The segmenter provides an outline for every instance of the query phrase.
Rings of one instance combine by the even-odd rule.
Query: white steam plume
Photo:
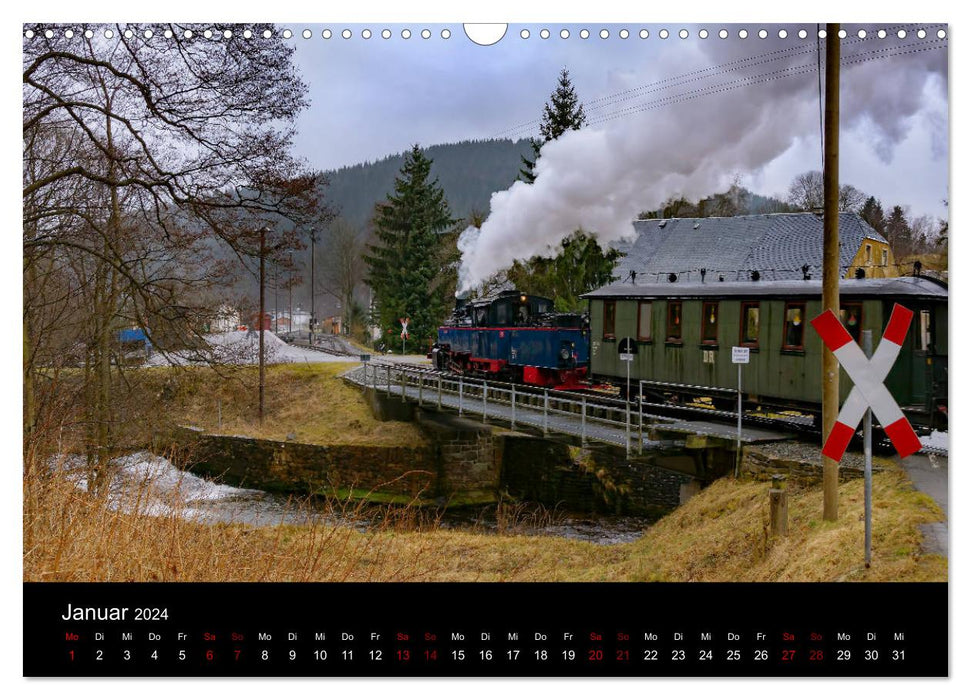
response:
[[[620,102],[617,109],[631,109],[628,115],[577,131],[571,131],[543,146],[535,168],[536,178],[532,186],[518,180],[511,188],[492,195],[489,215],[480,230],[470,227],[460,236],[461,265],[458,291],[467,292],[515,261],[553,250],[564,237],[579,228],[596,234],[602,245],[633,234],[631,220],[646,208],[655,208],[673,194],[693,201],[723,188],[734,173],[753,173],[787,151],[798,138],[818,137],[819,119],[815,54],[801,53],[766,66],[757,64],[652,92],[649,99]],[[931,76],[946,73],[946,49],[928,50],[887,58],[869,42],[843,54],[841,119],[845,129],[865,121],[878,153],[906,135],[907,119],[920,110],[923,87]],[[789,71],[780,79],[761,80],[765,74],[780,75],[779,70]],[[735,61],[738,57],[721,54],[716,62]],[[772,51],[772,43],[758,45],[760,52]],[[819,162],[807,163],[806,169],[819,169]],[[638,114],[638,106],[650,108]]]

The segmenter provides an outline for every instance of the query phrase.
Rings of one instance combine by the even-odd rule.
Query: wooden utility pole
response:
[[[260,233],[260,245],[259,249],[260,263],[260,292],[258,328],[259,338],[259,399],[258,412],[259,422],[262,427],[264,415],[265,362],[264,347],[265,290],[266,228],[261,228]]]
[[[838,209],[839,191],[839,102],[840,24],[829,22],[826,26],[826,66],[823,188],[824,216],[822,295],[823,311],[829,309],[839,318],[839,213]],[[839,364],[834,354],[824,345],[822,363],[822,415],[824,444],[832,429],[839,411]],[[823,455],[823,520],[834,521],[838,519],[838,462]]]

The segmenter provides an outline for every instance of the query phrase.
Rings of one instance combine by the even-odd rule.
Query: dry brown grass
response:
[[[258,419],[258,369],[254,367],[225,368],[219,375],[209,367],[182,368],[177,370],[166,368],[147,370],[156,376],[156,382],[165,385],[161,409],[174,420],[192,424],[214,433],[284,440],[289,436],[300,442],[319,444],[360,444],[390,446],[421,445],[425,439],[413,423],[394,421],[381,422],[374,418],[360,390],[348,385],[338,376],[354,366],[346,363],[271,365],[266,371],[264,424],[260,426]]]
[[[119,508],[106,499],[79,490],[61,475],[25,477],[24,481],[24,579],[34,581],[405,581],[425,577],[427,568],[420,559],[420,547],[405,555],[394,550],[399,523],[388,517],[384,525],[366,534],[349,527],[335,527],[312,515],[296,500],[293,511],[305,510],[308,525],[259,527],[231,524],[203,524],[185,520],[174,511],[164,516],[133,515],[139,504],[150,502],[152,494],[145,489],[132,496],[127,508]],[[353,521],[372,516],[362,504],[334,503],[335,515]]]
[[[863,564],[863,481],[851,480],[840,486],[839,500],[840,516],[837,522],[823,522],[821,488],[789,485],[789,536],[772,538],[769,533],[768,485],[763,482],[737,482],[729,478],[717,482],[651,529],[648,535],[632,545],[628,576],[630,580],[699,581],[900,581],[947,580],[947,560],[941,557],[921,554],[919,523],[942,521],[944,515],[929,497],[913,489],[901,470],[894,469],[873,476],[873,541],[872,568],[866,569]]]
[[[445,530],[413,509],[384,511],[380,525],[366,532],[314,522],[303,526],[282,525],[270,527],[190,523],[174,515],[159,517],[130,515],[111,508],[106,501],[78,491],[61,478],[31,476],[24,480],[24,578],[33,581],[703,581],[946,581],[947,560],[920,553],[919,523],[941,520],[941,513],[928,497],[912,490],[903,473],[891,471],[874,477],[874,549],[872,569],[862,568],[862,482],[854,481],[841,485],[839,522],[822,523],[820,488],[806,487],[789,492],[790,537],[769,538],[767,484],[726,479],[714,484],[630,544],[606,546],[557,538]],[[337,503],[334,507],[352,520],[363,517],[359,504]]]

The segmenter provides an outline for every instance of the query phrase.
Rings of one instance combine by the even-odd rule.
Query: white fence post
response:
[[[586,447],[586,397],[583,395],[581,403],[581,445]]]
[[[512,384],[511,403],[511,428],[515,430],[516,424],[516,389],[515,384]]]
[[[643,453],[644,431],[643,408],[643,394],[639,392],[639,432],[638,455],[642,455]]]
[[[482,388],[482,405],[483,423],[488,423],[487,408],[487,395],[488,391],[487,382],[483,379]]]

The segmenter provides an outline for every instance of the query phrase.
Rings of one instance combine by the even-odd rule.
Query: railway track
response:
[[[713,407],[644,401],[631,403],[632,409],[639,408],[648,416],[677,420],[695,420],[716,422],[734,426],[738,415],[733,411],[720,410]],[[745,413],[743,417],[743,426],[792,433],[802,440],[821,440],[821,432],[810,416],[775,417]],[[516,394],[525,403],[541,404],[547,394],[552,402],[559,398],[579,399],[584,396],[601,404],[605,403],[624,407],[624,400],[606,392],[592,389],[587,391],[545,391],[541,388],[525,385],[517,385]],[[383,361],[379,358],[371,364],[379,367],[386,366],[422,374],[427,378],[441,377],[445,379],[455,380],[458,375],[426,365],[414,363],[398,363]],[[876,442],[875,449],[881,452],[893,452],[890,440],[882,439]],[[920,452],[944,456],[948,454],[946,448],[926,447]],[[488,383],[498,387],[507,384],[499,381]],[[481,377],[469,379],[481,381]]]
[[[316,337],[313,345],[306,341],[300,340],[294,340],[290,342],[291,345],[332,355],[341,356],[358,356],[360,353],[349,348],[343,340],[333,336],[322,335]]]

